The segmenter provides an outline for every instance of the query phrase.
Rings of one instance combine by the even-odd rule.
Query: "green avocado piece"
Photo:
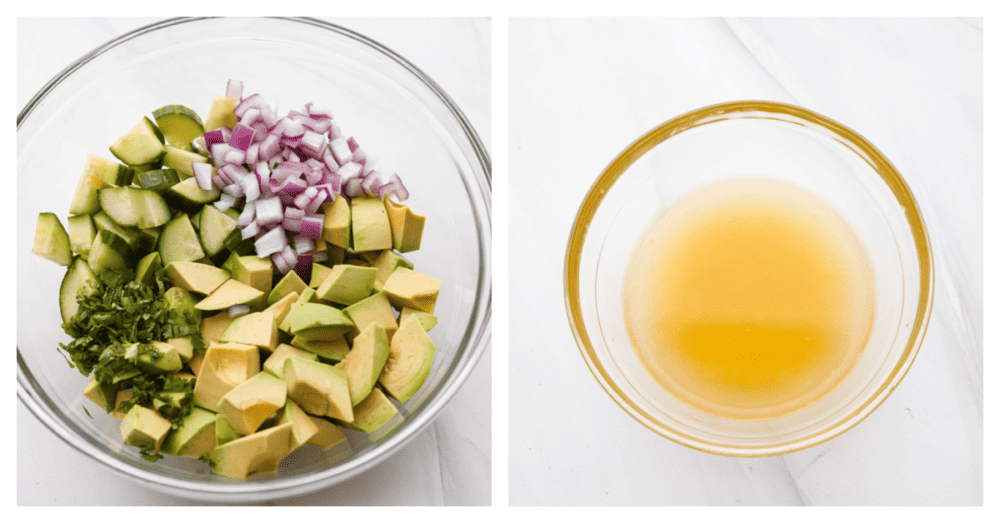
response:
[[[233,426],[226,415],[220,413],[215,415],[215,435],[217,446],[224,444],[242,437],[240,435]]]
[[[137,265],[135,280],[149,286],[153,286],[155,281],[154,277],[156,272],[162,268],[161,258],[159,252],[151,252],[142,258]]]
[[[287,322],[285,330],[290,333],[310,340],[325,339],[332,339],[348,332],[353,324],[345,314],[332,306],[313,303],[293,303],[291,308],[283,323]]]
[[[285,360],[290,357],[300,357],[316,361],[318,361],[318,356],[310,352],[285,344],[280,344],[267,359],[263,365],[264,372],[267,372],[280,379],[284,377],[283,368]]]
[[[329,273],[331,269],[324,265],[317,263],[313,263],[310,281],[308,286],[313,289],[317,289],[322,282]]]
[[[267,311],[248,314],[235,318],[219,338],[220,342],[237,342],[260,347],[272,351],[278,346],[278,327],[273,313]]]
[[[171,312],[168,322],[174,324],[191,324],[188,320],[192,320],[194,325],[199,325],[202,318],[202,312],[195,307],[197,301],[189,291],[179,287],[172,287],[165,292],[167,306]]]
[[[267,304],[272,305],[287,295],[294,292],[300,295],[307,286],[295,271],[289,271],[274,287],[268,295]]]
[[[392,305],[399,308],[408,307],[433,314],[441,284],[441,280],[423,274],[404,267],[398,267],[388,278],[383,287]]]
[[[234,318],[230,317],[227,311],[224,311],[207,318],[203,318],[200,325],[199,330],[202,337],[202,341],[207,345],[214,341],[218,341],[221,336],[232,322]]]
[[[194,390],[195,401],[198,406],[217,412],[219,411],[219,404],[225,394],[237,386],[260,372],[259,352],[256,346],[231,342],[227,343],[213,343],[208,346],[204,359],[200,367]]]
[[[346,264],[333,266],[330,272],[317,289],[317,293],[322,300],[345,305],[350,305],[365,298],[370,296],[378,271],[375,267],[362,267]]]
[[[253,255],[241,256],[233,252],[223,266],[230,271],[232,278],[263,292],[266,297],[272,290],[273,265],[270,258],[260,258]],[[268,305],[263,297],[256,305]]]
[[[426,216],[414,214],[406,205],[396,203],[385,197],[384,202],[390,224],[392,240],[392,248],[402,253],[419,249]]]
[[[399,267],[405,267],[411,269],[414,267],[412,263],[392,250],[387,249],[381,252],[379,256],[372,262],[371,266],[377,268],[378,272],[376,276],[376,281],[384,284],[385,282],[395,269]]]
[[[114,386],[107,384],[103,384],[97,381],[95,376],[91,376],[90,380],[84,390],[84,396],[90,399],[107,412],[111,412],[115,404],[116,390]]]
[[[438,320],[436,315],[418,310],[408,307],[402,307],[398,321],[400,325],[408,316],[413,315],[417,316],[425,332],[429,332],[436,325]]]
[[[194,355],[194,345],[190,335],[189,336],[181,337],[169,339],[165,342],[167,343],[175,348],[183,363],[184,362],[188,362]]]
[[[345,198],[338,196],[333,202],[327,203],[322,206],[324,213],[323,239],[330,244],[345,249],[351,249],[351,231],[352,225],[351,221],[352,215],[351,210]]]
[[[382,198],[354,197],[350,202],[351,214],[352,247],[355,252],[375,251],[392,248],[392,233],[388,215],[386,211]]]
[[[322,362],[338,362],[344,359],[344,358],[351,349],[343,335],[325,339],[320,339],[310,340],[300,336],[294,336],[290,343],[294,347],[304,350],[319,357]]]
[[[242,435],[252,434],[259,428],[266,418],[284,406],[286,398],[286,386],[285,382],[266,372],[262,372],[255,375],[235,387],[223,396],[220,402],[219,412],[226,415],[237,432]]]
[[[290,399],[287,398],[279,420],[279,424],[292,423],[292,435],[290,451],[304,444],[315,436],[319,432],[319,428],[313,420],[303,409]]]
[[[346,307],[343,311],[345,315],[349,317],[354,324],[351,331],[352,338],[356,338],[364,328],[371,324],[381,325],[385,330],[387,336],[390,340],[398,327],[393,309],[385,293],[380,292]]]
[[[301,295],[296,299],[295,303],[322,303],[322,300],[319,299],[317,293],[313,288],[308,287],[303,290]]]
[[[292,428],[292,423],[286,423],[229,442],[218,446],[214,449],[211,456],[212,470],[216,473],[231,477],[244,479],[254,475],[271,473],[275,472],[281,459],[287,455],[291,446]]]
[[[347,375],[352,406],[357,405],[370,394],[378,379],[389,355],[389,342],[384,328],[376,323],[371,323],[355,338],[353,348],[336,367],[344,370]]]
[[[419,389],[430,373],[436,348],[434,344],[427,335],[416,316],[411,315],[403,322],[390,343],[390,353],[378,381],[393,398],[400,402],[408,401]]]
[[[347,377],[344,371],[333,366],[303,358],[290,357],[285,360],[283,370],[288,396],[310,414],[318,416],[326,416],[350,422],[354,420]]]
[[[310,420],[314,422],[318,429],[317,433],[306,441],[305,444],[314,446],[324,450],[328,449],[341,442],[347,440],[340,428],[335,424],[324,418],[309,415]]]
[[[204,299],[199,302],[196,307],[202,310],[215,310],[226,309],[234,305],[245,304],[249,305],[260,299],[264,293],[245,284],[233,279],[229,279]]]
[[[398,414],[398,410],[379,388],[374,388],[371,392],[361,403],[354,407],[354,413],[355,419],[353,423],[345,424],[350,428],[368,433],[373,432],[390,421]]]
[[[144,372],[155,374],[171,374],[181,370],[183,366],[179,353],[175,347],[167,343],[155,341],[148,344],[135,343],[125,349],[125,358],[131,360]]]
[[[200,457],[206,453],[212,451],[216,445],[216,414],[194,406],[190,413],[181,420],[181,427],[170,431],[163,443],[162,448],[164,454],[179,456]]]
[[[142,447],[152,445],[151,452],[158,453],[164,440],[171,429],[171,423],[155,411],[139,405],[135,405],[125,415],[120,424],[120,430],[124,443],[128,445]]]
[[[230,273],[223,269],[210,265],[189,261],[174,261],[167,265],[166,273],[174,285],[186,290],[206,295],[210,294],[230,279]]]

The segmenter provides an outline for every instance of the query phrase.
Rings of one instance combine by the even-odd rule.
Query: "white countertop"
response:
[[[491,498],[491,351],[488,347],[470,377],[438,419],[412,443],[376,467],[348,481],[319,493],[269,504],[282,505],[489,505]],[[323,18],[363,34],[398,52],[434,79],[457,102],[478,133],[489,152],[491,141],[491,106],[490,89],[491,25],[489,19],[403,19]],[[17,504],[22,505],[179,505],[191,502],[141,487],[96,464],[58,439],[18,401],[17,414]],[[17,22],[17,104],[18,112],[45,83],[87,51],[119,35],[155,21],[160,18],[19,18]]]
[[[584,19],[517,19],[509,21],[510,250],[525,254],[510,257],[510,444],[509,495],[511,505],[978,505],[983,503],[983,40],[982,19]],[[634,139],[669,118],[707,105],[737,99],[767,99],[801,105],[846,124],[876,144],[902,173],[919,202],[931,235],[936,274],[933,314],[920,353],[901,385],[871,416],[843,435],[815,447],[779,457],[740,459],[709,455],[672,443],[635,422],[606,395],[585,365],[569,327],[563,300],[563,256],[570,229],[580,202],[602,168]]]

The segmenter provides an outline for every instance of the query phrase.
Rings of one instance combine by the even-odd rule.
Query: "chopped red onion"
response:
[[[283,229],[279,227],[275,227],[258,238],[255,242],[255,247],[257,256],[262,257],[267,256],[280,251],[287,245],[287,238]],[[258,206],[258,217],[260,210]]]
[[[301,235],[308,238],[318,238],[322,237],[323,219],[320,217],[305,216],[301,221]]]
[[[214,206],[221,212],[224,212],[230,208],[236,203],[236,198],[230,194],[223,193],[218,201],[214,202]]]
[[[257,177],[255,176],[244,176],[240,183],[243,189],[244,194],[248,203],[252,203],[260,197],[261,192]]]
[[[300,255],[308,253],[315,250],[315,243],[314,239],[299,235],[294,237],[292,245],[295,252]]]
[[[228,141],[224,139],[223,132],[220,128],[212,131],[207,132],[203,135],[207,151],[211,152],[215,144],[222,144]]]
[[[212,190],[213,186],[212,178],[213,168],[211,164],[199,162],[192,162],[192,169],[199,188],[206,191]]]
[[[251,221],[248,225],[242,226],[241,237],[245,240],[255,236],[260,232],[260,227],[255,221]]]
[[[309,281],[311,278],[312,266],[314,260],[312,256],[306,254],[298,255],[295,265],[295,270],[299,277],[305,281]]]
[[[250,146],[252,144],[255,133],[254,129],[242,123],[238,123],[234,129],[231,137],[228,143],[231,147],[245,152]],[[232,163],[244,163],[242,162],[229,162]]]
[[[283,215],[280,199],[276,197],[271,198],[257,201],[255,210],[256,216],[255,221],[260,225],[281,222]]]
[[[272,263],[275,267],[281,274],[285,274],[291,270],[290,266],[285,260],[280,253],[274,253],[271,257]]]
[[[241,165],[245,163],[246,157],[246,153],[242,150],[234,148],[225,153],[222,160],[226,163],[237,165]]]
[[[242,97],[243,85],[242,81],[230,79],[227,83],[226,93],[226,97],[235,100],[239,101]]]
[[[245,205],[243,210],[237,219],[236,223],[240,227],[246,227],[254,222],[256,202],[254,201],[248,201]]]
[[[354,197],[361,196],[364,192],[361,185],[362,183],[362,178],[354,177],[349,179],[344,183],[343,194],[349,197]]]
[[[235,203],[235,199],[244,196],[244,189],[240,182],[235,182],[223,188],[222,192],[226,195],[233,197],[234,199],[233,203]]]
[[[338,172],[342,179],[350,178],[361,174],[361,166],[355,163],[351,162],[347,162],[346,164],[342,165],[340,170]]]
[[[233,112],[238,119],[241,119],[248,110],[255,108],[259,110],[265,105],[267,105],[263,97],[258,94],[253,94],[246,98],[244,98],[234,107]]]
[[[334,157],[338,164],[343,167],[344,165],[352,160],[353,156],[347,141],[341,137],[333,140],[329,143],[329,147]]]
[[[396,195],[400,202],[408,200],[409,194],[408,189],[406,189],[398,175],[399,174],[394,174],[390,179],[390,183],[393,183],[395,186],[392,192]]]

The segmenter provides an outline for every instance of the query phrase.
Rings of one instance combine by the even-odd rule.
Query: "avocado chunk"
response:
[[[371,266],[377,268],[378,272],[376,276],[376,281],[384,284],[393,271],[399,267],[405,267],[413,270],[413,264],[395,252],[387,249],[381,252],[379,256],[372,262]]]
[[[304,444],[315,436],[319,432],[319,428],[309,415],[291,399],[286,399],[279,422],[281,424],[292,423],[292,436],[289,452]]]
[[[382,198],[354,197],[350,202],[351,214],[352,247],[355,252],[375,251],[392,248],[392,232],[388,216]]]
[[[263,312],[273,312],[275,319],[279,326],[283,324],[284,320],[291,308],[292,304],[296,302],[299,295],[297,292],[293,292],[284,296],[266,308]]]
[[[336,367],[344,370],[347,376],[352,406],[361,403],[371,392],[379,377],[389,355],[389,342],[384,327],[375,323],[371,323],[355,338],[353,347],[347,355]]]
[[[166,343],[174,347],[183,362],[188,362],[194,355],[194,345],[190,336],[185,336],[176,338],[168,339]]]
[[[328,449],[341,442],[347,440],[340,428],[325,418],[312,416],[308,416],[314,423],[318,429],[317,433],[306,441],[305,444],[314,446],[324,450]]]
[[[329,203],[323,204],[324,218],[323,231],[322,238],[327,242],[345,249],[351,249],[351,210],[345,198],[339,196]]]
[[[285,319],[286,331],[309,340],[330,339],[347,333],[353,325],[350,319],[339,310],[327,305],[311,303],[294,303]]]
[[[284,361],[290,357],[299,357],[315,361],[318,361],[318,356],[310,352],[285,344],[280,344],[263,364],[264,371],[280,379],[284,378]]]
[[[175,286],[190,291],[206,295],[210,294],[217,289],[230,278],[230,273],[215,266],[189,261],[174,261],[167,265],[166,273]]]
[[[211,456],[212,470],[216,473],[231,477],[244,479],[254,475],[272,473],[276,471],[280,461],[288,452],[291,444],[292,430],[292,423],[286,423],[229,442],[218,446],[214,449]]]
[[[322,304],[322,300],[320,300],[316,292],[313,288],[308,287],[303,290],[302,294],[296,299],[295,303],[318,303]]]
[[[427,333],[437,324],[437,316],[433,314],[417,310],[410,307],[403,307],[400,312],[399,321],[400,325],[409,315],[416,315],[419,319],[422,326]]]
[[[231,342],[229,343],[214,343],[209,345],[199,371],[194,391],[196,405],[219,413],[219,404],[223,396],[238,385],[260,372],[260,361],[257,346]]]
[[[226,415],[220,413],[215,415],[215,437],[217,446],[224,444],[237,439],[241,437]]]
[[[120,424],[121,435],[125,444],[145,448],[153,453],[158,453],[163,442],[171,428],[171,423],[155,411],[135,404],[125,415]]]
[[[313,263],[310,281],[308,286],[313,289],[317,289],[319,286],[329,273],[331,269],[328,267],[319,263]]]
[[[229,316],[228,312],[224,311],[207,318],[202,319],[199,329],[203,341],[206,345],[218,340],[234,319]]]
[[[402,253],[419,249],[426,216],[414,214],[406,205],[396,203],[385,197],[384,202],[390,224],[392,239],[392,248]]]
[[[350,350],[350,348],[346,340],[343,336],[337,336],[327,339],[320,339],[310,340],[296,335],[290,342],[292,346],[306,351],[317,356],[324,362],[341,362]]]
[[[167,305],[170,310],[168,322],[174,324],[192,324],[199,325],[202,318],[202,312],[194,307],[197,301],[189,291],[179,287],[172,287],[164,293]]]
[[[361,267],[353,265],[343,264],[335,265],[316,291],[320,298],[327,301],[345,305],[350,305],[369,296],[372,290],[378,270],[373,267]]]
[[[434,344],[423,329],[418,318],[412,314],[402,324],[390,343],[390,353],[378,381],[392,397],[401,402],[409,400],[419,389],[430,373],[436,348]]]
[[[375,388],[371,392],[363,401],[354,408],[354,413],[355,421],[346,425],[350,428],[368,433],[373,432],[388,423],[398,414],[398,410],[379,388]]]
[[[216,445],[215,428],[216,414],[194,406],[189,414],[183,418],[181,427],[170,431],[163,443],[162,448],[164,454],[179,456],[200,457],[214,449]]]
[[[91,376],[90,380],[84,390],[84,396],[90,399],[107,412],[111,412],[115,404],[116,392],[114,387],[108,384],[103,384],[97,381],[95,376]]]
[[[398,267],[389,277],[384,285],[384,289],[391,303],[397,308],[408,307],[413,308],[424,312],[433,313],[442,281],[404,267]]]
[[[131,360],[144,372],[155,374],[171,374],[180,370],[183,366],[179,353],[175,347],[167,343],[155,341],[148,344],[133,344],[125,349],[125,358]]]
[[[226,309],[234,305],[245,304],[251,304],[260,299],[264,293],[245,284],[233,279],[229,279],[204,299],[195,306],[201,310],[215,310]]]
[[[274,287],[268,295],[267,301],[268,305],[272,305],[282,298],[289,294],[293,293],[301,294],[307,286],[295,271],[289,271]]]
[[[269,350],[274,350],[278,344],[278,329],[273,312],[257,312],[235,318],[219,338],[220,342],[235,342],[253,345]]]
[[[260,258],[253,255],[241,256],[234,252],[228,258],[224,267],[229,270],[233,279],[259,290],[268,296],[272,290],[273,265],[270,258]],[[262,299],[259,304],[266,306],[266,302]]]
[[[113,418],[120,420],[124,419],[126,413],[118,410],[122,403],[131,399],[132,399],[134,391],[131,387],[127,389],[119,390],[116,395],[114,410],[111,413]]]
[[[251,434],[257,430],[266,418],[284,406],[286,398],[286,383],[267,372],[257,374],[230,390],[220,401],[219,412],[226,415],[237,432],[242,435]]]
[[[387,336],[390,340],[398,327],[393,309],[385,293],[377,293],[343,309],[344,314],[350,318],[354,324],[350,334],[355,339],[364,328],[371,324],[378,324],[385,329]]]
[[[326,416],[350,422],[354,420],[347,377],[344,371],[333,366],[302,358],[290,357],[285,360],[283,371],[287,385],[288,396],[310,414],[318,416]]]

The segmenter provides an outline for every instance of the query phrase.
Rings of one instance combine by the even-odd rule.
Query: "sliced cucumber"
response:
[[[139,237],[135,247],[138,250],[148,252],[153,251],[157,249],[159,237],[162,233],[162,227],[154,227],[156,228],[139,229]]]
[[[200,213],[199,234],[202,246],[205,252],[209,256],[214,256],[224,248],[227,237],[237,228],[236,221],[229,216],[219,211],[213,205],[205,205]]]
[[[124,239],[108,230],[101,230],[94,240],[88,260],[88,264],[95,274],[99,274],[103,269],[120,270],[129,268],[129,259],[131,255],[131,249],[129,245]]]
[[[133,207],[138,216],[137,226],[141,229],[149,229],[161,226],[170,221],[171,217],[171,210],[161,195],[154,191],[141,189],[132,189]]]
[[[70,240],[71,250],[82,257],[87,259],[91,245],[96,234],[96,229],[91,215],[85,214],[84,215],[70,216],[67,220],[67,227]]]
[[[165,145],[166,153],[162,159],[163,166],[176,170],[178,175],[182,179],[190,178],[194,176],[192,162],[199,163],[204,163],[208,162],[208,158],[199,154],[168,145]]]
[[[180,214],[165,225],[160,236],[159,249],[161,256],[161,262],[165,265],[175,261],[193,261],[206,257],[197,235],[191,224],[189,217],[185,214]]]
[[[77,257],[73,260],[62,281],[59,292],[60,300],[60,309],[63,322],[68,322],[77,313],[79,306],[77,299],[78,295],[88,295],[93,292],[97,285],[98,279],[84,258]]]
[[[68,266],[72,260],[72,255],[70,239],[66,231],[56,215],[52,213],[41,213],[38,217],[34,239],[33,253],[63,266]]]
[[[173,186],[163,193],[163,196],[171,207],[178,209],[186,213],[193,213],[197,212],[206,204],[216,201],[221,194],[219,190],[214,189],[207,191],[201,189],[194,178],[188,178]]]
[[[154,280],[154,276],[157,271],[162,268],[160,252],[151,252],[140,260],[136,268],[136,281],[138,281],[152,286]]]
[[[101,207],[99,199],[98,191],[110,186],[102,180],[91,176],[84,172],[81,176],[69,210],[69,214],[92,214],[100,211]]]
[[[151,190],[161,193],[180,182],[180,178],[174,169],[164,168],[166,169],[155,169],[143,172],[137,176],[137,185],[141,188]]]
[[[126,165],[133,166],[138,166],[158,161],[165,153],[164,138],[159,130],[148,117],[143,117],[143,120],[131,129],[110,147],[111,152]]]
[[[103,211],[93,214],[93,220],[98,233],[103,230],[107,230],[121,237],[131,247],[137,247],[140,232],[138,228],[134,227],[128,227],[122,226],[116,223]]]
[[[131,183],[135,174],[135,169],[111,160],[105,159],[89,153],[85,168],[85,173],[101,180],[108,184],[116,186],[126,186]]]
[[[132,226],[136,226],[138,222],[138,214],[134,208],[132,192],[137,189],[128,186],[124,187],[112,187],[99,190],[99,198],[102,209],[116,224],[127,227]]]
[[[131,167],[134,169],[135,173],[133,177],[132,183],[136,185],[141,185],[139,179],[140,174],[149,171],[159,169],[162,167],[162,162],[159,160],[151,163],[141,165],[133,166]]]
[[[190,108],[180,105],[168,105],[155,110],[152,114],[157,126],[163,134],[167,143],[175,147],[181,148],[190,147],[190,143],[205,132],[201,118]]]

